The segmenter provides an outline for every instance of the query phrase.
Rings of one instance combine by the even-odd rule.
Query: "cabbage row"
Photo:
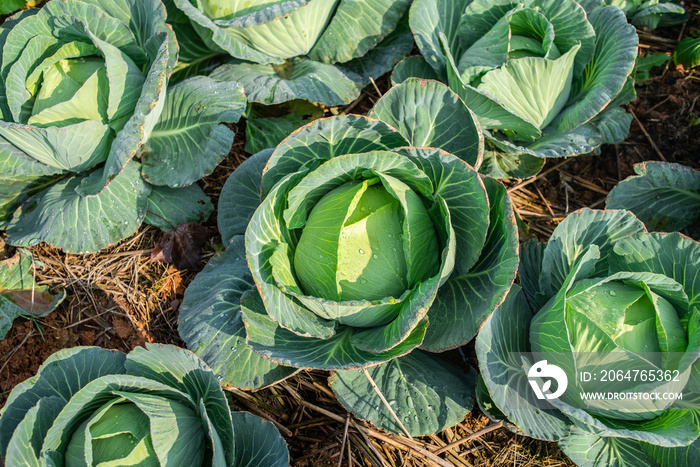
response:
[[[281,466],[289,463],[286,445],[275,427],[249,414],[232,411],[221,387],[256,391],[306,369],[328,370],[336,398],[354,415],[390,432],[418,436],[436,433],[460,422],[474,406],[516,433],[554,442],[578,465],[694,465],[700,452],[700,243],[700,177],[695,170],[676,164],[646,162],[609,194],[606,210],[580,210],[566,217],[546,243],[519,243],[516,214],[501,179],[533,177],[548,158],[600,153],[601,145],[621,143],[628,135],[632,116],[622,107],[633,100],[638,40],[635,26],[653,28],[685,21],[685,8],[668,1],[470,0],[54,0],[11,16],[0,27],[0,226],[13,246],[31,246],[43,241],[71,253],[94,252],[131,236],[144,221],[164,230],[207,219],[215,207],[198,184],[230,151],[239,120],[245,115],[248,158],[230,175],[218,199],[217,220],[224,248],[190,283],[180,308],[178,331],[189,350],[155,344],[124,354],[87,346],[53,354],[32,378],[14,388],[0,414],[0,456],[7,465],[152,465]],[[44,316],[64,298],[34,284],[32,257],[22,249],[18,264],[0,264],[0,335],[16,316]],[[392,88],[364,115],[343,115],[335,107],[356,102],[364,87],[391,70]],[[474,341],[478,363],[472,367],[460,348]],[[601,390],[636,395],[612,400],[588,396]],[[648,395],[683,394],[672,400]]]

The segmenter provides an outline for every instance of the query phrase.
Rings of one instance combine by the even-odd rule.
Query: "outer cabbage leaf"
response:
[[[396,28],[399,21],[410,5],[410,1],[405,0],[345,1],[341,0],[328,26],[309,53],[311,59],[321,61],[325,63],[344,63],[367,54],[385,37]]]
[[[588,121],[600,113],[623,89],[628,77],[632,73],[637,53],[638,39],[634,28],[627,23],[621,11],[615,8],[601,8],[591,14],[589,20],[596,33],[596,42],[593,57],[583,71],[582,75],[577,75],[573,87],[568,105],[559,115],[555,124],[560,131],[570,130]],[[615,53],[610,52],[614,49]]]
[[[4,221],[9,220],[13,212],[30,196],[40,191],[53,183],[63,172],[62,170],[47,166],[35,160],[6,141],[0,139],[0,194],[0,226],[4,225]]]
[[[245,234],[246,227],[261,202],[262,196],[262,177],[263,171],[273,150],[268,148],[250,157],[239,166],[229,178],[222,189],[220,196],[224,201],[219,203],[218,228],[222,236],[222,242],[226,245],[232,242],[236,236]],[[230,203],[226,200],[237,200]]]
[[[634,170],[639,175],[630,177],[618,184],[609,194],[606,201],[606,207],[612,209],[626,209],[633,212],[651,231],[673,231],[680,230],[692,224],[700,218],[700,171],[674,163],[652,162],[645,162],[635,165]]]
[[[392,85],[397,85],[412,77],[416,78],[437,80],[438,77],[435,71],[422,56],[417,55],[407,57],[397,64],[392,73],[391,77]]]
[[[514,285],[503,304],[488,318],[476,340],[476,348],[480,368],[489,396],[495,405],[522,433],[535,438],[556,441],[561,439],[569,434],[570,429],[568,420],[557,409],[545,410],[537,410],[537,401],[532,393],[521,361],[517,361],[517,354],[531,351],[528,337],[532,312],[519,286]]]
[[[444,77],[444,71],[446,64],[446,59],[440,43],[440,34],[446,36],[447,50],[458,56],[461,51],[458,33],[461,17],[466,7],[470,2],[466,0],[449,0],[445,1],[427,0],[415,0],[409,12],[409,20],[417,45],[428,64]]]
[[[230,37],[264,54],[282,59],[288,59],[293,57],[307,55],[334,14],[338,0],[291,0],[283,2],[279,2],[248,9],[244,8],[233,12],[233,16],[229,15],[213,20],[214,24],[222,29]],[[200,10],[206,9],[207,1],[199,2]],[[211,12],[203,11],[204,15],[211,16]]]
[[[525,153],[519,151],[518,148],[511,148],[504,145],[496,145],[491,143],[487,143],[487,147],[484,153],[484,161],[479,170],[482,174],[496,179],[511,178],[526,178],[530,176],[534,173],[538,173],[544,164],[544,159]],[[494,145],[498,148],[494,150]]]
[[[42,266],[33,260],[31,254],[23,249],[19,249],[15,256],[0,262],[0,317],[0,339],[3,339],[17,316],[42,317],[51,312],[62,302],[66,295],[65,291],[55,295],[49,292],[48,286],[39,286],[35,284],[33,272],[35,267]]]
[[[210,74],[211,78],[220,81],[234,81],[240,84],[245,90],[246,97],[249,101],[258,102],[269,105],[282,103],[296,99],[303,99],[329,106],[334,106],[348,104],[358,96],[363,84],[362,78],[351,71],[344,71],[335,66],[310,60],[306,58],[297,58],[287,64],[282,71],[274,66],[243,62],[226,64],[216,69]]]
[[[233,465],[237,467],[252,467],[260,465],[265,465],[271,467],[285,467],[289,465],[289,455],[286,443],[277,429],[272,422],[266,421],[257,416],[244,412],[235,412],[231,414],[234,427],[236,461]]]
[[[95,252],[136,232],[145,217],[151,188],[142,179],[140,173],[140,164],[132,160],[119,175],[104,189],[95,195],[82,195],[77,192],[83,179],[91,182],[102,179],[102,171],[98,170],[84,179],[79,177],[70,177],[58,182],[27,200],[15,213],[6,230],[9,244],[31,246],[43,241],[71,253]]]
[[[380,42],[364,55],[354,59],[341,65],[342,68],[361,76],[365,85],[371,82],[370,79],[377,79],[394,68],[394,66],[413,50],[414,44],[413,36],[407,21],[407,14],[402,18],[395,30],[388,35]]]
[[[153,0],[74,0],[63,2],[49,2],[41,9],[21,12],[0,26],[0,80],[4,85],[0,90],[0,185],[7,189],[0,199],[0,219],[10,232],[10,242],[25,245],[46,241],[72,252],[96,251],[131,235],[145,217],[145,198],[151,190],[140,174],[142,165],[132,159],[142,155],[146,164],[159,157],[158,169],[148,169],[149,178],[158,182],[167,179],[171,185],[187,185],[209,172],[230,148],[233,134],[218,122],[237,122],[243,109],[242,95],[234,93],[226,106],[216,106],[180,93],[182,89],[197,87],[205,78],[183,83],[174,91],[165,108],[168,77],[177,59],[177,46],[172,29],[165,23],[166,11],[161,2]],[[231,90],[235,85],[214,84],[212,90]],[[158,131],[150,145],[145,145],[155,127]],[[177,178],[167,167],[178,165]]]
[[[654,467],[658,465],[651,457],[644,453],[639,442],[622,438],[604,437],[595,436],[582,430],[574,430],[571,435],[562,440],[559,445],[564,452],[578,465],[584,466],[589,465],[593,466],[612,465],[627,466]]]
[[[412,436],[417,436],[439,432],[460,422],[471,409],[474,403],[475,372],[458,368],[439,357],[424,351],[416,351],[407,355],[367,369],[383,396],[392,402],[391,407]],[[400,435],[402,431],[361,370],[339,370],[334,373],[330,380],[331,387],[342,404],[351,410],[357,417],[371,421],[375,425]]]
[[[431,323],[422,346],[426,350],[438,352],[464,345],[474,337],[486,319],[504,299],[514,280],[518,262],[517,247],[517,231],[511,203],[504,187],[494,180],[484,179],[485,186],[489,201],[489,227],[479,258],[469,270],[458,265],[456,273],[440,288],[433,307],[429,310],[428,317]],[[460,219],[454,223],[458,226],[464,225]]]
[[[454,92],[437,81],[420,81],[413,79],[394,87],[370,110],[369,117],[378,119],[399,130],[411,146],[420,147],[437,147],[457,156],[476,169],[480,166],[483,147],[478,146],[483,141],[479,136],[481,130],[474,116]],[[430,122],[426,126],[423,122]]]
[[[240,300],[243,294],[254,286],[245,258],[243,239],[239,235],[220,256],[212,260],[196,278],[186,291],[181,308],[178,331],[190,349],[203,358],[218,376],[221,384],[247,389],[254,389],[271,384],[294,373],[295,369],[274,364],[253,352],[245,341],[245,331],[240,310]]]
[[[181,188],[174,188],[159,186],[153,186],[148,197],[148,208],[144,222],[157,227],[164,231],[174,230],[179,224],[188,223],[203,223],[208,219],[213,210],[213,205],[210,199],[197,184]]]
[[[243,89],[234,83],[218,83],[206,77],[195,77],[186,80],[169,89],[163,111],[144,147],[146,153],[142,159],[144,178],[151,184],[175,187],[188,185],[212,172],[216,166],[229,152],[233,143],[234,132],[221,123],[236,123],[245,109],[245,98]]]
[[[349,115],[336,118],[319,119],[295,131],[275,148],[263,173],[262,186],[262,193],[265,197],[276,183],[277,183],[287,174],[298,171],[305,164],[318,164],[338,155],[349,154],[357,154],[375,150],[386,150],[409,145],[400,133],[382,121],[361,116]]]

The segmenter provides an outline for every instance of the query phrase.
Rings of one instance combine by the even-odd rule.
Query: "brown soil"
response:
[[[118,315],[116,309],[104,315],[104,319],[92,320],[95,324],[84,323],[72,326],[64,321],[65,315],[56,312],[41,320],[20,320],[13,326],[12,333],[4,340],[0,342],[0,353],[4,356],[0,382],[3,404],[9,392],[15,385],[36,374],[39,367],[48,356],[59,350],[76,346],[94,345],[126,351],[149,341],[148,335],[139,329],[134,329],[130,321]]]
[[[55,351],[78,345],[94,345],[126,351],[150,341],[183,345],[176,331],[178,310],[184,291],[195,275],[148,259],[160,231],[144,225],[135,235],[117,245],[92,255],[70,255],[43,244],[29,249],[46,267],[37,274],[38,283],[69,292],[59,309],[47,317],[29,320],[18,318],[4,341],[0,342],[0,406],[16,384],[35,374],[40,364]],[[294,466],[335,466],[343,455],[343,465],[432,466],[437,464],[420,452],[432,453],[458,440],[464,441],[436,456],[458,466],[486,465],[551,466],[572,465],[555,445],[518,436],[502,428],[493,430],[488,419],[475,408],[462,423],[436,435],[414,439],[386,434],[357,419],[346,425],[347,413],[334,398],[327,381],[327,372],[304,372],[284,382],[254,393],[230,390],[235,406],[276,422],[289,443]],[[672,61],[651,71],[651,78],[638,88],[638,99],[628,106],[637,118],[625,143],[603,149],[601,155],[549,161],[537,178],[506,183],[524,227],[524,234],[545,241],[565,215],[582,207],[603,208],[608,190],[633,173],[633,164],[647,160],[669,160],[700,168],[700,71],[675,67]],[[700,17],[692,13],[689,24],[641,34],[641,52],[671,54],[678,40],[700,28]],[[200,185],[216,205],[222,185],[234,169],[248,156],[243,153],[245,124],[240,123],[232,153]],[[390,85],[386,76],[366,88],[359,100],[346,109],[328,109],[328,115],[343,111],[364,114]],[[216,236],[204,248],[203,263],[215,253]],[[206,225],[216,230],[216,210]],[[690,8],[696,14],[700,8],[695,2]]]

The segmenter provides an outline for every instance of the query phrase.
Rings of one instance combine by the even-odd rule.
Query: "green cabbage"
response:
[[[437,354],[468,343],[511,286],[517,264],[517,236],[511,204],[502,185],[477,173],[483,147],[479,129],[469,109],[448,87],[435,81],[409,80],[384,94],[367,117],[349,115],[317,120],[291,134],[273,150],[261,151],[239,166],[224,186],[219,202],[219,229],[228,248],[199,274],[185,292],[178,330],[188,346],[212,366],[224,383],[247,389],[265,386],[293,374],[298,367],[334,370],[332,385],[342,403],[359,416],[393,432],[402,432],[360,369],[365,367],[392,405],[408,431],[414,435],[433,433],[461,421],[474,401],[474,372],[461,370]],[[430,408],[434,416],[417,416]]]
[[[632,118],[620,106],[635,98],[631,74],[635,65],[638,39],[634,27],[628,24],[622,11],[616,7],[604,7],[602,1],[578,2],[571,0],[527,0],[517,1],[467,0],[416,0],[411,7],[409,23],[423,58],[410,58],[398,64],[393,74],[393,82],[400,82],[410,76],[424,77],[432,75],[449,84],[477,116],[484,131],[486,143],[485,162],[482,172],[497,177],[528,177],[538,173],[546,158],[571,156],[599,152],[601,144],[617,144],[627,137]]]
[[[145,349],[138,347],[126,355],[96,347],[78,347],[62,350],[50,356],[40,368],[37,375],[14,388],[0,414],[0,454],[7,466],[30,465],[101,466],[136,465],[148,467],[262,465],[273,467],[286,467],[289,462],[286,444],[273,424],[246,413],[230,411],[227,400],[213,373],[203,362],[190,352],[168,345],[148,345]]]
[[[695,466],[700,447],[700,420],[697,415],[700,401],[700,316],[699,303],[700,243],[678,233],[664,234],[650,233],[631,212],[620,210],[596,211],[584,209],[568,216],[554,231],[548,243],[529,242],[522,253],[519,273],[522,287],[514,286],[504,304],[490,317],[477,338],[476,347],[484,390],[479,393],[480,405],[492,418],[504,419],[507,427],[532,437],[556,442],[577,465],[595,466],[620,465],[671,466]],[[532,368],[540,368],[556,365],[560,373],[556,384],[548,375],[536,380]],[[540,385],[553,396],[539,399],[531,385]],[[555,397],[553,385],[566,384],[564,391]]]

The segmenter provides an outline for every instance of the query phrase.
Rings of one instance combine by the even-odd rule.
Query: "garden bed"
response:
[[[65,301],[49,317],[16,320],[5,340],[0,343],[0,406],[15,385],[34,374],[43,361],[56,350],[81,345],[93,345],[125,351],[148,342],[183,344],[177,333],[178,308],[194,273],[149,260],[160,232],[157,228],[143,225],[134,236],[96,254],[72,255],[42,244],[28,249],[45,267],[37,272],[38,283],[69,293]],[[440,458],[458,466],[483,465],[530,465],[547,466],[572,465],[555,445],[519,436],[495,425],[475,408],[463,422],[438,434],[414,439],[387,434],[349,416],[328,387],[328,374],[320,371],[305,372],[257,392],[229,391],[235,406],[274,421],[289,443],[293,466],[329,466],[349,464],[351,458],[353,465],[425,466],[440,465]],[[685,70],[670,61],[651,70],[650,77],[637,87],[637,98],[627,108],[634,116],[630,135],[623,144],[603,147],[601,155],[548,161],[538,176],[525,180],[511,181],[506,184],[522,223],[521,234],[545,241],[566,215],[583,207],[604,208],[606,194],[621,180],[633,174],[634,163],[651,160],[665,160],[700,168],[700,71]],[[691,19],[686,25],[640,33],[640,52],[671,54],[679,39],[700,28],[699,5],[692,4]],[[237,138],[228,157],[199,184],[215,204],[225,180],[244,159],[244,122],[233,126]],[[349,106],[355,114],[365,112],[390,86],[386,76],[364,90],[359,100]],[[203,265],[220,250],[220,240],[215,233],[203,248]],[[205,224],[216,232],[216,210]],[[3,244],[1,256],[10,257],[15,249]],[[473,345],[463,349],[467,360],[474,359]]]

